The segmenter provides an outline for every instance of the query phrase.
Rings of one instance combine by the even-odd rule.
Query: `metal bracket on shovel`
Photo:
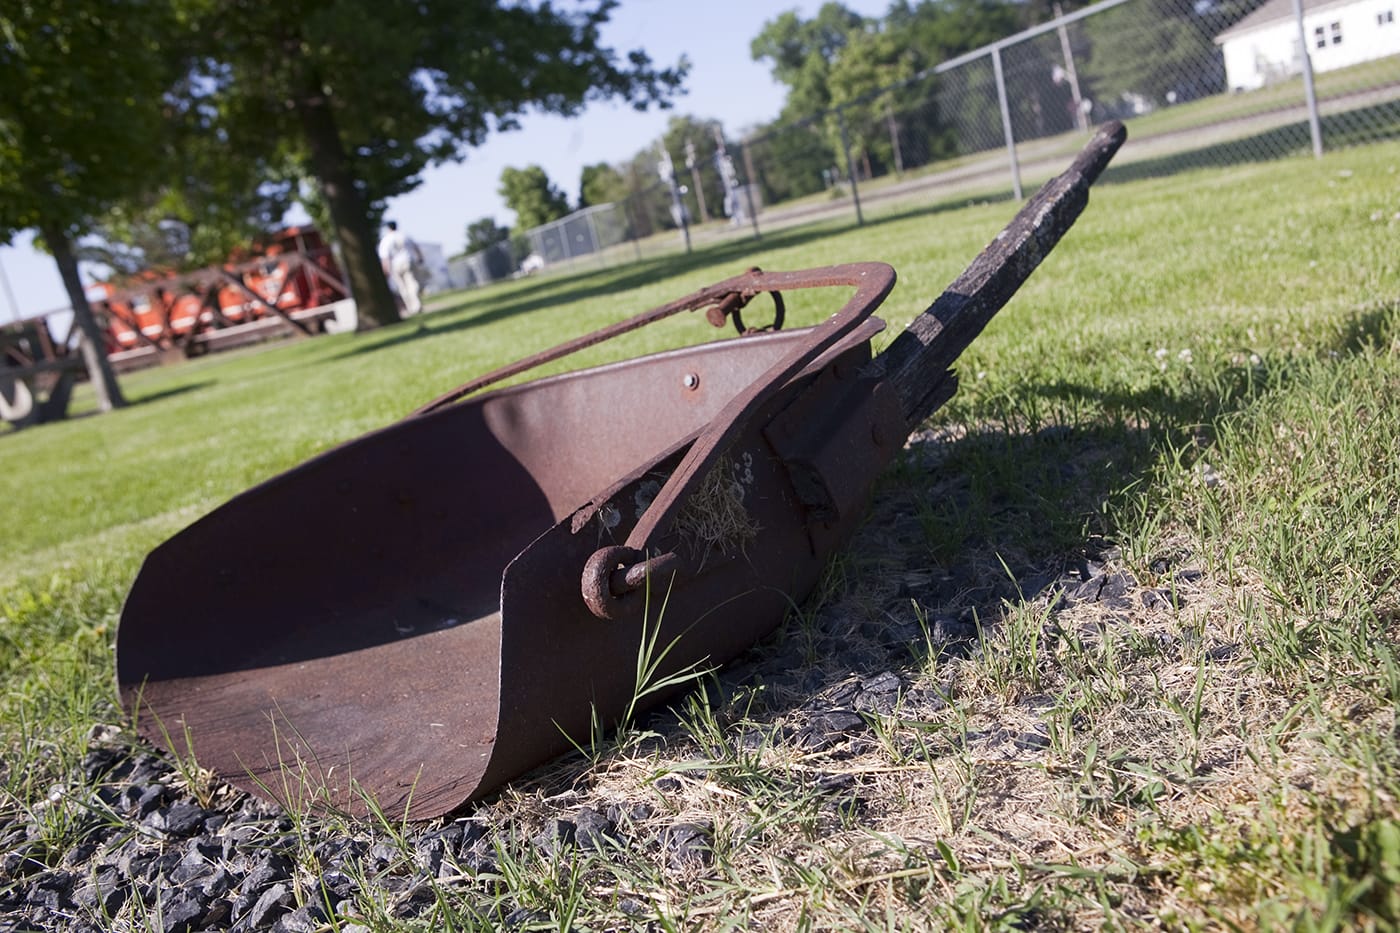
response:
[[[422,819],[446,814],[591,737],[637,704],[636,670],[648,644],[668,646],[653,672],[659,682],[733,659],[774,628],[815,587],[827,559],[854,528],[869,488],[910,431],[953,393],[953,362],[1066,232],[1087,203],[1088,189],[1124,140],[1123,127],[1112,123],[1098,132],[1066,173],[1049,182],[948,289],[877,357],[871,357],[872,311],[893,285],[893,271],[877,262],[794,273],[749,272],[467,384],[392,425],[341,445],[236,497],[150,552],[126,600],[118,633],[117,672],[123,700],[144,735],[243,787],[286,803]],[[856,287],[842,311],[814,329],[760,333],[475,393],[495,381],[680,310],[711,309],[720,322],[756,294],[831,284]],[[714,539],[686,531],[690,514],[710,487],[718,490],[739,531]]]
[[[675,301],[524,358],[465,383],[416,410],[414,414],[426,414],[440,409],[491,385],[684,311],[705,309],[707,321],[717,328],[723,327],[726,318],[732,318],[740,335],[748,334],[739,312],[756,296],[765,292],[770,293],[775,303],[775,320],[770,330],[781,330],[785,315],[785,306],[779,288],[815,287],[823,282],[799,283],[794,273],[765,273],[755,266],[744,273],[703,289]]]
[[[593,613],[601,618],[614,619],[627,612],[614,604],[619,596],[639,590],[649,575],[673,572],[682,562],[674,551],[661,553],[650,544],[658,532],[668,530],[701,481],[748,426],[753,415],[795,376],[867,319],[894,287],[895,271],[883,263],[859,263],[814,270],[764,274],[765,290],[775,292],[800,288],[856,286],[856,292],[839,312],[808,332],[805,339],[717,413],[704,433],[695,440],[621,546],[598,549],[585,565],[582,577],[582,597]]]

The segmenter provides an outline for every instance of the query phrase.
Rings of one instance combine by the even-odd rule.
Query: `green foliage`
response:
[[[832,106],[840,108],[838,121],[828,120],[828,131],[834,133],[833,148],[842,146],[839,123],[844,123],[851,147],[851,158],[865,164],[865,176],[873,175],[872,160],[889,170],[903,171],[902,156],[896,142],[899,132],[895,115],[897,92],[891,88],[912,78],[916,70],[916,57],[903,38],[892,30],[863,29],[850,33],[847,44],[831,68],[829,79]]]
[[[578,203],[581,208],[620,201],[626,198],[628,192],[627,181],[618,169],[606,163],[600,163],[583,167],[581,174]]]
[[[1026,25],[1024,21],[1027,11],[1023,5],[1002,0],[923,0],[911,6],[908,0],[897,0],[890,8],[885,18],[885,28],[903,39],[910,50],[919,56],[919,68],[928,67],[1011,35]]]
[[[1211,0],[1196,11],[1201,19],[1203,31],[1213,36],[1230,27],[1263,5],[1268,0]]]
[[[1392,925],[1400,924],[1400,822],[1395,819],[1376,819],[1337,833],[1333,838],[1334,870],[1352,886],[1350,891],[1358,906],[1377,921]]]
[[[543,168],[537,165],[531,165],[521,169],[506,167],[501,173],[498,193],[504,200],[508,208],[516,214],[516,229],[523,232],[565,216],[569,211],[567,195],[552,184]]]
[[[293,0],[273,5],[250,5],[238,0],[181,0],[198,26],[204,56],[189,90],[195,108],[216,108],[228,123],[232,136],[289,153],[306,179],[316,179],[362,311],[386,324],[397,317],[374,253],[374,230],[386,200],[416,187],[426,166],[460,158],[493,131],[513,129],[524,112],[535,109],[571,116],[593,98],[622,97],[642,108],[663,101],[679,84],[685,66],[657,70],[641,50],[621,58],[599,37],[614,5],[606,0],[576,12],[553,7],[449,0]]]
[[[846,174],[846,143],[857,175],[872,176],[898,172],[958,153],[958,139],[983,139],[999,122],[990,70],[969,67],[938,77],[925,73],[936,64],[1015,33],[1031,14],[1028,6],[1003,0],[926,0],[916,4],[898,0],[882,19],[867,20],[829,3],[811,21],[789,12],[768,23],[752,45],[754,57],[772,60],[774,75],[789,87],[781,122],[765,129],[765,143],[775,150],[758,171],[769,202],[810,194],[822,188],[822,171],[836,165]],[[1064,102],[1017,98],[1016,114],[1045,124],[1044,114],[1065,113]],[[1068,126],[1036,126],[1037,134]],[[806,127],[814,128],[821,141],[814,144]]]
[[[100,350],[103,341],[82,288],[73,243],[92,229],[95,217],[117,204],[150,196],[169,161],[163,149],[166,97],[180,73],[184,25],[167,4],[135,4],[118,0],[58,0],[52,3],[7,4],[0,12],[0,203],[0,242],[8,242],[19,229],[39,229],[42,245],[54,255],[78,326],[85,338],[81,349],[90,379],[97,388],[101,411],[121,406],[124,401],[111,366]]]
[[[755,61],[769,60],[774,78],[789,88],[783,111],[785,117],[800,118],[825,110],[831,105],[832,97],[829,82],[831,68],[848,42],[851,34],[862,29],[868,21],[838,2],[825,2],[811,20],[804,20],[794,11],[787,11],[765,24],[761,32],[751,42],[751,54]]]
[[[724,135],[722,125],[719,120],[698,118],[690,115],[679,115],[671,117],[661,142],[673,159],[678,183],[691,189],[685,196],[692,217],[699,221],[700,215],[697,195],[695,191],[694,175],[687,166],[687,142],[691,147],[704,195],[707,213],[711,217],[722,216],[724,193],[721,178],[712,160],[717,148],[716,137]]]
[[[483,217],[467,225],[465,255],[470,255],[495,245],[509,240],[511,232],[509,228],[498,226],[494,218],[490,217]]]
[[[123,0],[56,0],[52,2],[7,4],[0,12],[0,151],[0,241],[7,242],[16,231],[42,227],[57,228],[70,235],[86,232],[92,219],[115,203],[146,192],[159,177],[164,120],[163,96],[178,76],[179,59],[168,50],[181,28],[166,4],[133,4]]]
[[[525,111],[537,108],[570,116],[595,97],[622,96],[642,107],[662,100],[680,82],[680,69],[655,70],[644,52],[630,52],[625,62],[600,42],[599,29],[611,13],[609,3],[575,13],[549,7],[504,6],[493,2],[478,3],[341,0],[331,3],[296,2],[255,9],[233,0],[187,0],[199,13],[210,58],[203,91],[240,119],[259,122],[266,140],[303,143],[296,113],[283,103],[306,90],[308,80],[329,99],[351,168],[368,204],[376,204],[417,187],[422,169],[435,162],[462,157],[467,149],[483,143],[491,129],[511,130]]]
[[[627,188],[626,213],[629,228],[634,237],[647,237],[663,230],[673,229],[675,224],[670,212],[670,196],[659,176],[659,155],[655,145],[649,145],[620,167]]]
[[[773,125],[765,129],[754,157],[756,180],[760,185],[765,203],[775,203],[819,192],[825,187],[824,172],[838,165],[840,148],[833,148],[830,137],[820,122],[811,122],[792,126]]]

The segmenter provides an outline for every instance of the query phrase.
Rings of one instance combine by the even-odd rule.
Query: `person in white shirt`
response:
[[[420,285],[414,269],[415,264],[421,264],[422,258],[418,247],[413,240],[398,230],[396,221],[388,221],[387,230],[378,245],[378,253],[384,273],[389,277],[403,302],[405,315],[415,315],[421,311],[421,302],[419,296]]]

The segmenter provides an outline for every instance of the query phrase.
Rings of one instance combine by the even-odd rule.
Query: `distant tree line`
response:
[[[1085,0],[894,0],[883,17],[864,17],[838,2],[826,2],[810,19],[790,10],[768,21],[750,43],[751,57],[766,64],[787,93],[780,115],[768,124],[746,128],[742,138],[756,143],[743,159],[744,141],[731,137],[717,119],[673,116],[663,137],[626,160],[584,167],[573,203],[535,166],[503,173],[500,193],[517,216],[518,232],[564,216],[571,210],[610,202],[622,204],[629,236],[645,236],[674,226],[669,199],[658,178],[658,147],[664,146],[674,160],[691,219],[721,217],[724,193],[712,162],[717,139],[724,139],[744,178],[751,172],[764,204],[820,193],[845,177],[847,145],[858,178],[895,173],[1001,143],[1001,118],[990,64],[933,75],[934,66],[1089,5]],[[1224,70],[1213,37],[1261,5],[1264,0],[1140,0],[1080,21],[1062,37],[1054,32],[1007,50],[1003,63],[1016,91],[1009,103],[1015,137],[1027,139],[1059,133],[1120,113],[1126,99],[1156,107],[1225,91]],[[468,253],[491,244],[473,229],[493,221],[485,217],[468,227]],[[688,143],[699,155],[698,180],[683,164]],[[1067,79],[1066,42],[1077,81],[1079,100]],[[528,172],[528,185],[512,173]]]
[[[692,223],[723,217],[726,193],[714,159],[721,140],[737,156],[741,143],[726,137],[719,120],[683,115],[672,116],[662,137],[619,163],[596,163],[582,167],[575,198],[556,185],[539,165],[503,169],[497,191],[508,208],[516,215],[515,228],[501,227],[494,217],[481,217],[467,224],[465,256],[502,242],[509,242],[517,262],[530,250],[525,232],[562,218],[575,211],[610,203],[619,205],[627,238],[642,238],[677,225],[670,209],[670,196],[660,174],[660,154],[663,148],[671,155],[678,185],[684,189],[683,197]]]
[[[826,2],[810,20],[788,11],[767,23],[750,45],[754,60],[767,62],[788,93],[779,119],[747,134],[762,141],[763,156],[753,165],[766,202],[810,195],[831,183],[833,167],[844,173],[846,146],[859,177],[895,173],[1000,141],[1001,125],[992,67],[963,67],[935,77],[933,67],[1090,4],[1084,0],[895,0],[882,18],[863,17],[837,2]],[[1225,91],[1224,68],[1212,38],[1261,5],[1265,0],[1142,0],[1084,19],[1064,33],[1081,95],[1077,102],[1066,74],[1069,64],[1060,35],[1053,33],[1008,49],[1003,61],[1015,89],[1009,101],[1013,131],[1020,140],[1072,130],[1084,121],[1118,115],[1125,98],[1157,107]]]

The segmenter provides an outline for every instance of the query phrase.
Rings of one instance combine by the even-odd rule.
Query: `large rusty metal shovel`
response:
[[[891,268],[872,262],[793,273],[749,272],[464,386],[397,423],[335,448],[238,496],[152,551],[124,605],[116,662],[121,695],[143,734],[249,790],[286,802],[426,818],[446,813],[569,749],[625,714],[639,693],[639,657],[653,684],[700,666],[722,664],[750,647],[813,589],[826,560],[858,522],[870,486],[916,426],[955,391],[950,365],[1048,253],[1086,205],[1088,189],[1125,138],[1120,124],[1103,127],[1065,173],[1047,184],[935,303],[873,360],[869,340],[883,325],[869,315],[895,284]],[[855,287],[843,310],[816,328],[756,334],[472,395],[490,381],[680,310],[703,309],[720,324],[756,295],[831,285]]]

